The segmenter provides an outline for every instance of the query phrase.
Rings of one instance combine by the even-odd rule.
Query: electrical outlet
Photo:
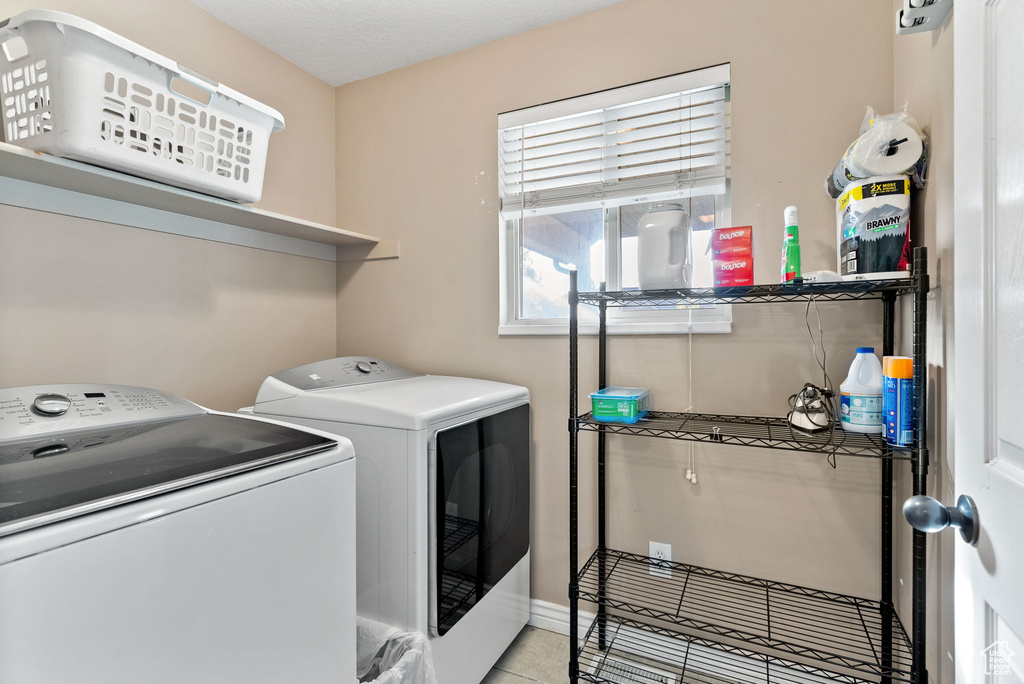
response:
[[[671,544],[649,541],[649,548],[650,565],[649,572],[650,576],[667,577],[671,577],[672,573],[670,563],[672,559],[672,549]]]

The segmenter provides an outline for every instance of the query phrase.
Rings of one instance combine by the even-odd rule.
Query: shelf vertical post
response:
[[[568,295],[569,313],[569,484],[569,582],[568,586],[570,647],[569,660],[569,678],[571,684],[578,682],[578,650],[579,646],[578,625],[578,575],[579,571],[578,554],[578,430],[576,418],[578,409],[578,303],[577,274],[576,269],[569,272],[569,291]]]
[[[606,435],[602,430],[598,435],[598,558],[598,646],[601,651],[605,651],[606,643],[607,621],[606,608],[604,603],[606,579],[606,560],[605,555],[606,547]],[[599,356],[598,389],[607,387],[607,303],[602,300],[599,305]],[[601,282],[600,291],[606,291],[606,284]]]
[[[913,341],[912,345],[914,388],[914,458],[912,462],[914,495],[926,495],[929,454],[927,447],[927,299],[930,286],[927,270],[927,248],[918,246],[914,249],[912,277],[914,282],[913,307]],[[912,659],[915,684],[927,684],[926,655],[926,612],[927,604],[926,581],[926,534],[917,530],[913,530],[913,654]]]
[[[881,586],[880,596],[881,618],[881,642],[880,647],[882,676],[880,684],[891,684],[891,678],[888,674],[892,668],[893,616],[894,607],[893,598],[893,474],[892,448],[887,448],[881,463]],[[895,311],[896,293],[887,291],[883,296],[883,356],[892,356],[895,352],[895,330],[896,322]]]

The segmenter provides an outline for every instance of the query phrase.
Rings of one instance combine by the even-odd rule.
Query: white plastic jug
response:
[[[847,378],[840,386],[840,418],[842,427],[847,431],[863,433],[883,433],[882,410],[882,366],[872,347],[860,347],[852,364]]]
[[[689,288],[692,276],[692,262],[690,232],[690,217],[679,203],[656,204],[641,217],[638,226],[638,279],[642,290]]]

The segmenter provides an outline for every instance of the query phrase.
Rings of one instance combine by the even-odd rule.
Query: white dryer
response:
[[[266,378],[252,410],[258,415],[293,422],[350,438],[357,452],[357,608],[359,615],[430,636],[437,679],[444,684],[478,684],[529,619],[530,436],[529,391],[524,387],[467,378],[425,375],[370,357],[345,357],[306,365]]]
[[[208,411],[181,398],[146,388],[89,384],[0,389],[0,682],[7,684],[161,684],[241,682],[256,684],[352,682],[355,677],[355,466],[352,445],[345,439],[276,422]]]

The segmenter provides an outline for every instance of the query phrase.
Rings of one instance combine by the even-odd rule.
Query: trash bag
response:
[[[433,666],[429,639],[419,632],[405,632],[384,624],[362,618],[357,618],[357,675],[359,683],[388,684],[437,684]]]

